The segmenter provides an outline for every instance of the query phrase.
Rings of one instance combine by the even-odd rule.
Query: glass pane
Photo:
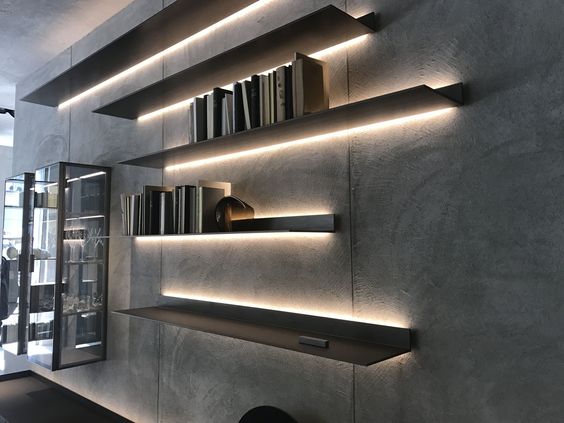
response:
[[[63,289],[61,297],[62,311],[60,350],[60,362],[63,367],[79,362],[100,359],[103,354],[103,331],[105,307],[105,280],[106,276],[105,261],[107,239],[100,238],[107,233],[106,199],[106,173],[89,167],[66,165],[65,206],[63,261]]]
[[[25,225],[24,219],[29,219],[30,213],[24,209],[25,204],[24,199],[27,194],[29,204],[33,194],[31,190],[31,175],[25,175],[21,175],[7,180],[5,184],[5,191],[4,214],[2,244],[2,283],[0,297],[0,317],[2,321],[1,340],[3,349],[15,355],[25,353],[25,330],[20,329],[26,325],[25,288],[21,285],[27,285],[27,274],[21,274],[19,270],[20,266],[20,257],[29,253],[29,246],[24,249],[24,242],[29,242],[29,235],[23,231],[29,224]]]
[[[33,236],[34,272],[32,272],[29,301],[29,310],[28,356],[33,362],[52,368],[53,348],[54,320],[57,253],[57,228],[58,212],[57,208],[59,188],[58,180],[59,176],[59,164],[41,169],[36,172]]]

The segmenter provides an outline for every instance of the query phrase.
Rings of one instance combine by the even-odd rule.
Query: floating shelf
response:
[[[328,233],[335,232],[336,226],[336,218],[334,214],[325,214],[321,215],[311,215],[282,217],[249,219],[232,221],[232,226],[233,230],[230,232],[215,232],[195,233],[179,234],[147,235],[120,236],[126,238],[157,238],[193,237],[229,235],[275,234],[286,233]],[[91,239],[100,238],[116,238],[114,237],[94,237]]]
[[[436,89],[423,85],[349,104],[278,123],[196,143],[183,145],[141,157],[121,162],[121,164],[155,168],[163,168],[224,155],[280,144],[290,141],[326,134],[370,124],[461,105],[463,101],[462,84],[456,84]]]
[[[408,329],[286,312],[202,301],[188,300],[183,306],[164,306],[114,311],[116,313],[203,332],[215,334],[342,361],[367,366],[411,351],[410,330]]]
[[[23,101],[54,107],[75,96],[168,48],[258,0],[178,0],[122,36],[94,53],[49,82],[21,99]]]
[[[184,70],[136,92],[95,110],[96,113],[130,119],[135,119],[146,114],[185,100],[209,91],[217,86],[223,86],[245,78],[255,73],[264,71],[291,61],[296,51],[306,54],[311,54],[374,31],[376,27],[376,15],[372,13],[357,20],[334,6],[328,6],[313,13]]]

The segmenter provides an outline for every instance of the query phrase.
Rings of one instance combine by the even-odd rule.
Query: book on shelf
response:
[[[245,130],[245,112],[244,108],[243,87],[243,83],[239,82],[235,82],[233,85],[233,101],[232,105],[233,121],[233,133],[241,132],[241,131]]]
[[[211,94],[206,95],[207,107],[207,133],[208,139],[214,138],[222,135],[222,131],[223,99],[228,95],[232,96],[232,92],[221,88],[216,87]]]
[[[271,123],[270,120],[270,98],[269,75],[260,75],[260,84],[259,88],[260,102],[260,126],[265,126]]]
[[[261,126],[261,80],[258,74],[251,77],[251,94],[250,105],[251,111],[250,115],[251,119],[251,127],[256,128]]]
[[[231,194],[231,185],[225,182],[205,181],[199,181],[197,185],[186,185],[173,187],[145,186],[142,194],[122,194],[120,198],[122,211],[123,236],[181,234],[215,232],[219,230],[215,214],[215,209],[220,199]]]
[[[242,81],[242,92],[243,104],[244,120],[245,125],[244,127],[246,131],[252,128],[252,121],[251,117],[252,113],[251,102],[251,81]]]
[[[269,110],[270,112],[269,123],[274,123],[277,121],[276,88],[276,71],[268,73],[268,82]]]
[[[189,127],[188,134],[188,143],[191,144],[195,142],[196,142],[194,136],[194,122],[193,109],[193,103],[188,106],[188,129]]]
[[[129,236],[142,234],[143,230],[142,219],[142,198],[141,194],[121,194],[120,198],[122,222],[122,235]]]
[[[192,129],[194,142],[198,142],[203,141],[207,139],[207,113],[206,98],[196,97],[191,105],[192,119],[193,124]]]
[[[233,82],[232,91],[215,87],[213,91],[202,98],[196,97],[189,107],[189,132],[188,143],[198,142],[288,120],[293,118],[328,109],[329,103],[329,83],[327,63],[296,52],[291,65],[280,66],[268,74],[254,75],[248,80]]]
[[[275,89],[276,111],[276,122],[281,122],[286,120],[286,110],[285,106],[286,94],[286,84],[285,80],[286,76],[286,66],[281,66],[276,69],[275,76]]]
[[[172,218],[172,193],[174,189],[169,187],[149,186],[144,186],[142,199],[143,235],[160,235],[172,233],[173,229]],[[169,193],[163,195],[163,193]]]
[[[221,116],[222,120],[221,135],[223,136],[228,135],[234,133],[233,126],[234,121],[233,102],[233,94],[226,93],[222,100],[222,111]]]
[[[316,112],[328,109],[329,105],[329,92],[328,67],[326,62],[314,59],[300,53],[295,53],[295,59],[292,63],[293,106],[293,116],[297,117]]]

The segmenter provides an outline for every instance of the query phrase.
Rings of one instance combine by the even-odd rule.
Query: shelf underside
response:
[[[261,72],[291,61],[295,52],[311,54],[374,31],[376,19],[373,13],[357,19],[333,6],[328,6],[313,13],[184,70],[94,111],[98,113],[130,119],[135,119],[149,113],[205,93],[218,86],[224,86],[248,77],[254,73]]]
[[[257,1],[257,0],[178,0],[111,43],[102,48],[46,84],[21,99],[25,101],[54,107],[111,77],[170,47],[220,20]]]
[[[366,366],[409,352],[411,348],[409,329],[391,327],[359,322],[312,316],[293,313],[201,301],[189,300],[184,305],[153,307],[116,311],[116,313],[195,330],[277,347],[332,359]]]
[[[131,238],[146,238],[193,237],[231,235],[246,235],[294,233],[328,233],[335,232],[336,228],[336,218],[334,214],[325,214],[321,215],[311,215],[280,217],[249,219],[232,221],[232,231],[228,232],[211,232],[197,233],[175,234],[151,235],[143,235],[123,236]]]
[[[358,127],[433,111],[445,108],[459,106],[462,102],[462,84],[457,84],[434,90],[424,85],[346,105],[282,122],[192,144],[187,144],[141,157],[121,162],[123,164],[155,168],[163,168],[211,158],[270,146]]]

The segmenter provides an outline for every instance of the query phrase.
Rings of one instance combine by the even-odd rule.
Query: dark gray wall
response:
[[[332,106],[424,83],[435,87],[461,81],[468,85],[468,105],[440,116],[352,134],[346,139],[294,147],[181,172],[160,172],[116,166],[113,183],[112,232],[119,233],[119,192],[139,191],[144,184],[192,182],[200,179],[231,180],[234,192],[255,205],[259,215],[335,211],[343,221],[342,230],[331,236],[227,241],[144,242],[116,239],[111,242],[110,310],[154,304],[160,291],[347,316],[414,328],[417,344],[411,354],[365,368],[221,337],[113,316],[109,319],[109,356],[106,362],[53,373],[33,369],[137,422],[234,422],[249,408],[266,403],[283,407],[302,422],[558,422],[564,420],[563,349],[561,340],[563,281],[562,124],[562,34],[564,4],[555,0],[541,2],[406,0],[273,1],[261,10],[223,28],[163,61],[63,111],[18,102],[14,172],[21,172],[59,159],[111,165],[122,159],[181,143],[187,131],[184,110],[142,124],[90,113],[96,107],[330,3],[358,16],[373,10],[382,13],[382,30],[358,45],[325,57],[331,64]],[[18,86],[18,98],[161,9],[160,1],[138,0]]]

